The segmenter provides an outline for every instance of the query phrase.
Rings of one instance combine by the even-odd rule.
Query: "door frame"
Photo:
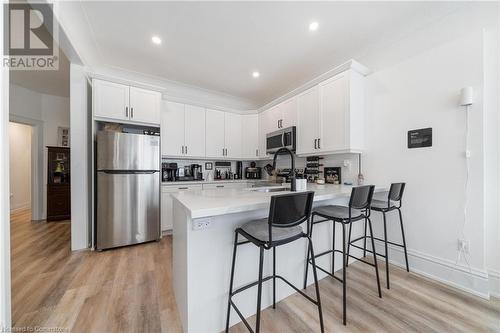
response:
[[[15,115],[9,115],[9,121],[30,126],[32,127],[31,148],[31,220],[40,220],[44,219],[43,194],[44,193],[43,178],[44,149],[43,142],[43,121]]]
[[[0,327],[11,327],[11,293],[10,240],[10,200],[9,177],[9,80],[9,71],[7,67],[0,67],[0,157],[3,162],[0,172]],[[3,29],[0,28],[0,54],[3,54],[4,38]],[[4,6],[0,6],[0,27],[4,28]]]

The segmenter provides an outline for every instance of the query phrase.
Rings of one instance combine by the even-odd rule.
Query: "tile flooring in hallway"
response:
[[[30,211],[12,214],[11,227],[12,269],[12,307],[13,325],[17,327],[56,327],[75,332],[182,332],[171,284],[171,236],[164,237],[162,241],[97,253],[89,251],[70,252],[70,222],[30,222]],[[325,277],[320,283],[326,331],[334,332],[500,332],[500,300],[487,301],[403,270],[391,267],[391,291],[383,290],[383,299],[379,299],[375,293],[372,268],[361,264],[349,265],[348,278],[348,325],[343,327],[341,317],[341,284]],[[262,312],[262,332],[319,332],[316,308],[299,295],[293,295],[277,304],[276,310],[269,308]],[[231,328],[231,332],[248,332],[242,323]],[[312,295],[314,290],[309,287],[308,292]]]

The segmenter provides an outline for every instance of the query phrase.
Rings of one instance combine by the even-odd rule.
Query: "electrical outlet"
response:
[[[462,239],[458,239],[458,248],[459,252],[466,254],[469,254],[470,252],[470,241],[468,240]]]
[[[211,224],[211,219],[204,218],[206,219],[197,219],[193,221],[193,230],[201,230],[209,228]]]
[[[471,151],[470,150],[466,150],[465,153],[465,158],[470,158],[471,156]]]

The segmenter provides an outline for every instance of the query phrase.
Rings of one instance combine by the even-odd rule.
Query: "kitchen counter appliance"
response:
[[[106,131],[99,131],[96,136],[97,144],[97,156],[96,223],[95,233],[96,237],[96,249],[101,250],[156,240],[160,240],[160,137],[156,136]]]
[[[162,165],[162,182],[169,182],[176,181],[176,174],[178,166],[177,163],[171,163],[163,162]]]
[[[293,153],[296,151],[296,126],[286,128],[273,132],[266,134],[266,152],[269,154],[273,154],[282,148],[286,148]],[[282,154],[286,150],[281,150]]]

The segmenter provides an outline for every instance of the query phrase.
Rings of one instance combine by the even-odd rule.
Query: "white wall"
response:
[[[70,127],[69,117],[70,113],[69,98],[57,96],[42,94],[11,83],[10,88],[10,114],[16,116],[30,119],[42,122],[43,140],[43,159],[42,163],[43,173],[43,194],[41,218],[44,219],[46,216],[46,195],[47,173],[47,150],[46,146],[57,146],[57,131],[58,127]]]
[[[10,158],[9,160],[11,173],[10,174],[10,207],[11,211],[30,208],[31,204],[31,139],[32,131],[31,126],[11,122],[9,125],[9,138]]]
[[[379,63],[382,58],[393,58],[396,62],[385,65],[367,77],[366,116],[366,151],[363,168],[368,182],[382,184],[404,180],[407,184],[404,202],[405,231],[411,259],[409,264],[415,270],[483,296],[488,296],[487,252],[486,248],[485,195],[491,194],[485,188],[484,176],[485,168],[485,155],[484,134],[486,129],[483,93],[485,89],[484,72],[484,54],[485,50],[483,28],[489,29],[497,23],[498,4],[489,4],[469,12],[459,12],[407,38],[399,43],[365,58],[362,62],[370,67],[370,62]],[[459,90],[466,86],[472,86],[476,93],[476,100],[470,111],[470,149],[472,153],[467,206],[467,220],[464,227],[464,188],[466,173],[464,153],[465,137],[465,109],[458,106]],[[408,149],[406,140],[407,130],[433,127],[433,148]],[[470,241],[470,256],[458,260],[457,243],[459,237]],[[400,233],[396,220],[392,216],[389,220],[389,237],[399,241]],[[394,251],[390,253],[396,261],[402,262],[401,251]],[[375,216],[374,221],[380,236],[381,219]],[[410,49],[411,54],[400,58],[393,55],[401,56]],[[416,50],[413,45],[420,43],[423,48]]]
[[[71,246],[72,250],[77,250],[87,248],[89,240],[88,237],[91,218],[91,203],[89,199],[89,195],[90,191],[89,186],[91,180],[89,176],[91,165],[91,156],[89,153],[88,113],[87,102],[87,83],[84,70],[82,66],[70,64],[71,132],[71,186],[71,209],[72,213],[71,234]]]

